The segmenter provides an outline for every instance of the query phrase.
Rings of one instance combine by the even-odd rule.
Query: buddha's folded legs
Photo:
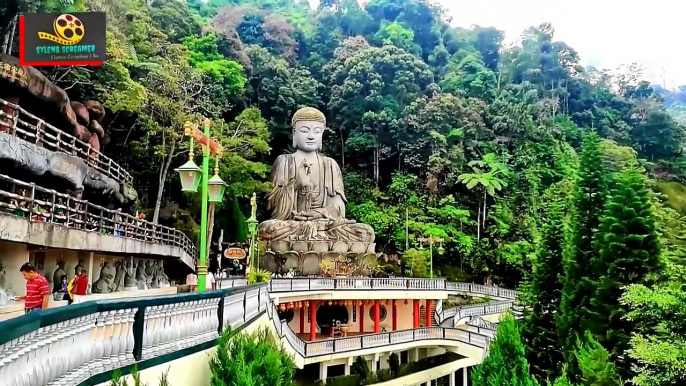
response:
[[[316,221],[272,220],[268,220],[260,224],[259,229],[259,239],[266,241],[295,240],[320,241],[335,241],[358,242],[372,243],[374,240],[374,232],[370,225],[357,223],[335,222],[324,223]]]

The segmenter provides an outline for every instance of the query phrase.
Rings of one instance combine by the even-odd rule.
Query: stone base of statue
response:
[[[125,291],[137,291],[140,289],[137,287],[126,287],[122,290]]]

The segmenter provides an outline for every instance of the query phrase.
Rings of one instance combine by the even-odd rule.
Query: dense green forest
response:
[[[506,47],[497,26],[453,27],[447,12],[428,0],[369,0],[364,6],[353,0],[325,0],[314,10],[303,0],[76,0],[73,6],[57,1],[4,1],[0,43],[16,52],[11,32],[17,11],[107,11],[108,61],[101,67],[59,67],[44,71],[75,100],[99,99],[108,109],[106,128],[112,140],[104,150],[134,175],[142,206],[154,221],[169,221],[193,234],[199,203],[181,194],[177,176],[171,171],[189,156],[181,125],[187,120],[213,119],[213,134],[227,150],[220,166],[221,177],[230,184],[229,193],[217,215],[216,227],[226,230],[225,241],[245,238],[244,216],[251,193],[259,192],[258,216],[265,220],[264,195],[270,188],[267,178],[272,160],[289,149],[289,119],[297,108],[308,105],[321,109],[329,119],[324,151],[343,167],[350,218],[372,225],[377,235],[377,250],[400,255],[423,275],[428,252],[418,249],[417,237],[443,237],[443,254],[434,253],[434,267],[444,278],[480,281],[489,276],[503,286],[524,289],[525,317],[520,323],[521,342],[500,342],[524,347],[504,349],[506,365],[490,363],[491,371],[512,367],[492,384],[485,366],[478,375],[485,385],[524,385],[558,378],[556,385],[616,385],[620,379],[642,386],[681,385],[686,381],[686,298],[682,289],[685,225],[686,163],[683,158],[686,99],[681,92],[651,86],[632,65],[613,72],[581,67],[577,51],[555,38],[553,25],[545,24],[524,30],[518,44]],[[406,217],[410,234],[406,246]]]

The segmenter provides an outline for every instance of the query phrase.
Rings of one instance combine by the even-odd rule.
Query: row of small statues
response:
[[[120,291],[125,291],[144,290],[150,288],[165,288],[170,286],[169,277],[165,274],[162,260],[154,262],[139,260],[135,268],[130,261],[118,260],[112,268],[109,262],[105,261],[101,268],[99,278],[93,283],[91,293],[108,293]],[[53,289],[59,289],[61,285],[61,278],[66,275],[65,266],[65,261],[58,261],[58,267],[53,274]],[[74,276],[78,275],[84,267],[84,261],[80,260],[78,265],[74,269]]]
[[[139,260],[135,268],[130,261],[120,260],[116,262],[114,267],[110,267],[108,262],[104,262],[102,267],[99,278],[93,285],[92,293],[108,293],[120,291],[126,291],[143,290],[151,288],[165,288],[170,286],[169,277],[165,274],[162,260],[154,262]]]

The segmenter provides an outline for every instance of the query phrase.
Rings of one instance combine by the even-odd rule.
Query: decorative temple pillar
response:
[[[380,302],[377,298],[377,300],[374,300],[374,333],[380,333]]]
[[[426,301],[425,324],[425,327],[432,327],[432,314],[431,309],[432,311],[432,300],[428,299]]]
[[[415,299],[414,301],[413,299],[413,328],[417,329],[420,325],[420,313],[419,300]]]
[[[306,317],[305,312],[305,307],[303,306],[301,306],[300,311],[300,334],[304,334],[305,318]]]
[[[311,299],[309,308],[310,314],[310,341],[315,341],[316,339],[316,313],[317,301]]]
[[[365,317],[364,310],[364,301],[360,301],[359,316],[358,314],[359,322],[359,331],[360,333],[364,333],[364,315]]]
[[[392,331],[396,331],[397,329],[397,309],[396,300],[393,300],[392,303]]]

